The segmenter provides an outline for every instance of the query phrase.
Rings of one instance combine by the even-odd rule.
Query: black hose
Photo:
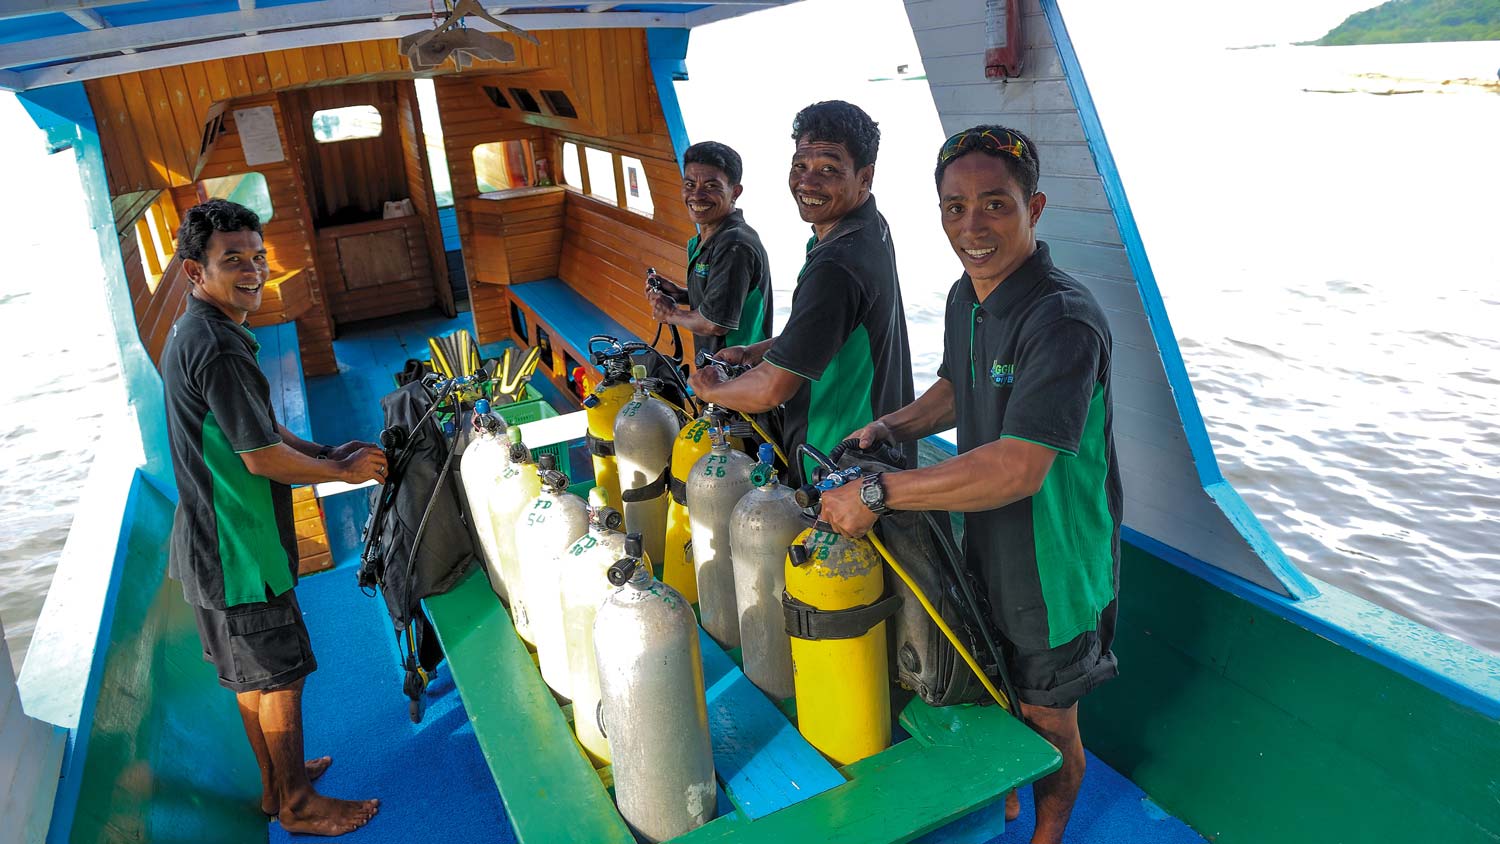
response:
[[[938,522],[932,511],[921,511],[936,538],[941,550],[950,567],[952,576],[956,582],[961,596],[973,617],[986,647],[996,667],[1001,689],[1012,703],[1012,713],[1020,718],[1019,700],[1006,668],[1003,652],[994,638],[990,620],[982,610],[963,566],[962,556],[949,535]]]

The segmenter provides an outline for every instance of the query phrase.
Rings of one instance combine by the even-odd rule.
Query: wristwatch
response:
[[[888,514],[892,511],[886,506],[885,499],[886,492],[882,482],[882,473],[874,473],[864,476],[861,481],[860,499],[869,510],[878,516],[883,516]]]
[[[331,446],[325,445],[315,455],[316,459],[323,460],[329,459],[333,449]]]

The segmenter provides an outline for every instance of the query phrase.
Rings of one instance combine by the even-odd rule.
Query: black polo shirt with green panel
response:
[[[688,275],[686,287],[689,306],[710,322],[729,330],[724,336],[693,334],[695,351],[715,354],[724,347],[757,343],[771,336],[773,305],[769,260],[757,232],[745,222],[742,211],[736,210],[725,218],[718,230],[704,243],[697,234],[688,243]]]
[[[983,581],[1000,628],[1013,643],[1028,650],[1058,647],[1105,623],[1112,631],[1118,580],[1122,490],[1113,441],[1110,382],[1111,334],[1103,311],[1089,290],[1052,264],[1047,244],[1039,242],[1035,253],[980,303],[967,274],[954,285],[947,299],[943,363],[938,374],[953,383],[960,454],[1003,438],[1016,438],[1044,446],[1058,453],[1038,493],[995,510],[965,514],[965,553],[968,564]]]
[[[908,337],[891,233],[872,196],[844,218],[821,240],[811,238],[794,293],[788,322],[764,357],[765,362],[806,379],[786,405],[783,440],[788,451],[805,441],[826,454],[853,431],[912,402],[914,393]],[[915,466],[915,443],[904,450],[908,466]]]
[[[170,547],[169,574],[181,582],[186,601],[196,606],[218,609],[266,600],[267,594],[280,595],[295,585],[298,559],[290,487],[250,473],[240,455],[281,443],[271,405],[269,385],[257,362],[259,344],[247,326],[236,323],[214,305],[189,295],[186,312],[174,323],[159,364],[165,388],[169,441],[179,493]]]

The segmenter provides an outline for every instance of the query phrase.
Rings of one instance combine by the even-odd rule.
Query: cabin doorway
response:
[[[315,262],[334,324],[436,308],[451,317],[456,313],[431,172],[428,167],[416,90],[410,80],[353,83],[291,91],[281,94],[288,131],[301,150],[302,178],[315,238]]]

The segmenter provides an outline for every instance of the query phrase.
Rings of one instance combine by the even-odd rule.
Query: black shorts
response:
[[[308,634],[293,588],[278,596],[268,596],[267,601],[219,609],[194,607],[204,658],[216,667],[221,685],[237,693],[274,690],[293,684],[317,669]]]
[[[1116,602],[1111,602],[1101,615],[1096,630],[1083,633],[1067,643],[1052,648],[1038,649],[1019,648],[1002,636],[1002,645],[1010,678],[1021,701],[1026,704],[1061,709],[1068,708],[1099,685],[1118,676],[1117,661],[1111,649],[1116,615]]]

